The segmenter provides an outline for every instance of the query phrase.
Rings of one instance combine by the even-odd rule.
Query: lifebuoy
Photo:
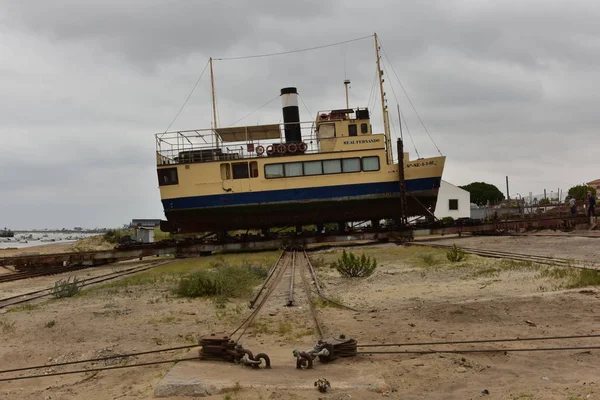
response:
[[[292,143],[288,145],[288,151],[291,153],[295,153],[297,151],[298,147],[295,143]]]
[[[285,144],[279,144],[277,147],[277,149],[278,153],[282,154],[286,152],[286,148]]]
[[[305,152],[307,149],[307,144],[305,142],[301,142],[298,146],[298,150],[301,152]]]
[[[274,150],[273,145],[268,145],[266,149],[268,155],[270,155],[274,154]]]
[[[258,145],[260,146],[257,146],[255,150],[257,155],[261,156],[265,151],[265,149],[262,145]]]

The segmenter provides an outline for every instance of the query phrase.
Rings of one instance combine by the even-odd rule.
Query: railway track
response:
[[[155,262],[148,264],[140,265],[133,267],[90,278],[83,279],[79,281],[80,287],[81,288],[111,280],[146,271],[156,267],[170,263],[171,260],[167,261]],[[14,305],[21,304],[41,298],[49,296],[52,294],[52,288],[46,288],[0,299],[0,309]]]
[[[267,303],[276,307],[284,307],[291,308],[301,304],[308,303],[308,307],[318,338],[322,339],[325,332],[313,304],[311,287],[306,275],[310,274],[319,295],[321,291],[316,280],[316,275],[305,250],[291,249],[283,251],[279,258],[272,267],[264,283],[250,302],[251,313],[246,318],[229,337],[233,337],[237,334],[236,343],[240,340],[248,329],[253,326],[255,320]],[[296,287],[300,285],[300,290]]]
[[[581,265],[582,261],[571,259],[547,256],[520,253],[508,252],[496,250],[477,249],[464,247],[461,246],[460,249],[467,253],[486,257],[507,259],[515,261],[533,262],[534,263],[559,267],[566,267],[582,269],[600,270],[600,266],[590,263],[586,263],[585,265]],[[454,246],[440,244],[428,243],[418,243],[413,242],[405,244],[409,246],[417,246],[444,249],[450,249]]]
[[[41,270],[22,271],[4,274],[0,275],[0,283],[2,283],[14,281],[31,278],[58,274],[67,272],[75,271],[91,267],[84,265],[78,266],[66,266],[45,268]]]

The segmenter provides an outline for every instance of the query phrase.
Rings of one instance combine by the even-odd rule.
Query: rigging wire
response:
[[[263,54],[246,56],[232,57],[213,58],[213,60],[221,60],[219,61],[234,60],[247,59],[268,57],[289,54],[319,49],[336,46],[343,44],[354,42],[367,39],[373,37],[372,33],[371,35],[361,37],[344,41],[334,43],[330,44],[300,49],[288,51],[281,52],[267,53]]]
[[[420,122],[436,149],[440,155],[443,155],[431,135],[424,123],[421,117],[409,96],[393,66],[383,46],[380,41],[382,51],[389,64],[391,69],[399,83],[403,91]]]
[[[313,115],[312,113],[307,106],[302,97],[298,92],[298,97],[299,97],[301,101],[309,115]]]
[[[142,355],[154,354],[159,353],[179,350],[188,349],[200,346],[196,344],[194,345],[187,345],[169,348],[154,350],[133,353],[119,354],[111,356],[102,357],[82,360],[41,365],[27,367],[23,367],[6,370],[1,370],[0,374],[30,370],[37,369],[54,367],[94,362],[111,360],[113,359],[134,357]]]
[[[375,73],[373,79],[370,93],[367,105],[370,108],[368,109],[372,109],[371,104],[375,96],[375,91],[377,76],[377,68],[375,68]]]
[[[416,154],[419,159],[421,158],[419,153],[417,149],[411,133],[406,119],[400,108],[400,115],[402,120],[404,120],[404,125],[407,131],[412,144]]]
[[[259,110],[265,107],[271,103],[281,95],[278,95],[276,96],[267,102],[249,113],[237,120],[228,126],[230,127],[236,124],[242,120],[248,117]]]
[[[12,381],[45,377],[65,375],[92,372],[96,372],[119,369],[154,365],[171,363],[175,363],[183,361],[187,361],[198,360],[198,357],[190,357],[184,358],[149,362],[126,365],[121,365],[109,367],[105,367],[85,369],[70,371],[48,373],[46,374],[30,375],[8,378],[0,378],[0,382],[8,381]]]
[[[403,114],[401,110],[400,109],[400,113],[401,119],[403,119],[412,144],[416,154],[418,158],[421,158],[418,151],[409,128],[408,125],[407,121]],[[399,104],[399,101],[395,91],[393,85],[389,84],[397,104]],[[388,63],[390,67],[391,68],[392,68],[391,64],[388,58]]]
[[[209,65],[210,61],[207,61],[207,62],[196,82],[183,104],[165,131],[165,133],[169,130],[175,121],[179,116],[190,99],[192,95],[197,87],[200,81],[206,70]]]
[[[372,355],[381,354],[428,354],[449,353],[449,354],[476,353],[521,352],[546,351],[558,351],[581,350],[596,350],[600,349],[600,346],[578,346],[576,347],[558,347],[536,348],[527,348],[505,349],[475,349],[453,350],[426,350],[404,351],[359,351],[355,354],[368,354]]]

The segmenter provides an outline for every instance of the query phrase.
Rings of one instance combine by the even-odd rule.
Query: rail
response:
[[[270,145],[275,146],[284,143],[286,125],[292,124],[276,124],[278,131],[277,138],[267,135],[260,136],[256,135],[240,135],[231,141],[222,141],[213,129],[203,129],[179,131],[173,131],[155,134],[157,163],[158,166],[175,164],[204,162],[224,160],[237,160],[266,157],[268,153],[258,154],[257,150],[260,145],[265,149]],[[317,140],[314,122],[299,122],[300,128],[302,141],[306,144],[305,154],[317,153],[321,151],[321,141],[334,140],[336,138],[321,138]],[[241,131],[245,128],[252,129],[256,127],[240,127]]]

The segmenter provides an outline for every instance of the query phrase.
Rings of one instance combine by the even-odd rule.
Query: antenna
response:
[[[351,82],[349,79],[345,79],[344,82],[345,87],[346,103],[346,108],[349,109],[349,86]]]
[[[213,121],[213,131],[215,138],[215,142],[217,149],[219,146],[218,139],[216,131],[217,125],[216,105],[215,94],[213,66],[213,59],[214,58],[210,57],[210,64],[211,86],[212,101]]]

